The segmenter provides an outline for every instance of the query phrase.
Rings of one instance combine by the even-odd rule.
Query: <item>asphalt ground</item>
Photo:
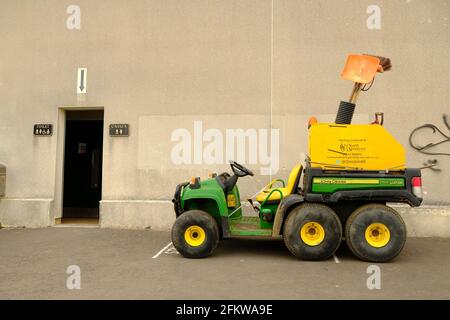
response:
[[[368,289],[367,282],[374,264],[360,261],[349,252],[344,243],[333,258],[326,261],[314,262],[301,261],[293,257],[280,240],[248,240],[236,239],[222,241],[212,256],[204,259],[185,259],[170,244],[170,233],[147,230],[119,230],[92,228],[52,228],[39,229],[0,229],[0,299],[224,299],[450,299],[450,239],[426,238],[409,238],[403,251],[396,259],[388,263],[376,264],[380,269],[380,289]],[[67,289],[67,279],[73,275],[66,272],[70,265],[80,266],[80,289]]]

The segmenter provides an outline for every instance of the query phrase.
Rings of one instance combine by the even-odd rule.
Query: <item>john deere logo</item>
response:
[[[335,178],[314,178],[313,181],[314,183],[325,184],[379,184],[381,180],[377,179],[355,179]]]

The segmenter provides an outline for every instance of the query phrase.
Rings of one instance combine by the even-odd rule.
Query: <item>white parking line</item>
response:
[[[157,254],[152,257],[154,259],[156,258],[165,251],[168,247],[172,245],[172,242],[171,242],[168,244],[157,253]]]
[[[334,254],[333,253],[333,257],[335,261],[335,263],[339,264],[340,262],[340,261],[336,255]]]
[[[179,253],[175,247],[170,247],[163,253],[168,254],[179,254]]]

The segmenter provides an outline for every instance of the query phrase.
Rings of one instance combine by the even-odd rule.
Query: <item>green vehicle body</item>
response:
[[[304,176],[302,186],[296,186],[295,192],[283,198],[283,193],[277,188],[271,189],[266,198],[260,205],[258,216],[243,216],[242,211],[240,194],[237,184],[227,193],[219,183],[217,177],[201,180],[197,177],[195,183],[183,183],[178,185],[173,200],[177,217],[187,210],[201,210],[210,214],[216,221],[220,229],[222,238],[228,238],[238,236],[278,237],[282,235],[282,228],[284,220],[291,209],[305,202],[325,203],[336,210],[338,214],[353,210],[355,206],[359,206],[363,203],[376,202],[380,203],[393,202],[403,202],[418,207],[423,200],[413,194],[410,181],[412,176],[420,176],[420,171],[416,169],[408,169],[396,172],[343,172],[334,171],[330,173],[316,168],[301,169],[299,174]],[[268,201],[273,193],[280,193],[280,201]],[[346,207],[350,208],[347,210],[341,210]],[[340,216],[342,221],[346,218]],[[283,186],[284,182],[279,180]]]
[[[201,181],[198,186],[193,188],[189,185],[182,186],[181,195],[181,206],[184,211],[193,210],[201,210],[207,212],[214,217],[219,226],[221,226],[222,236],[227,237],[232,235],[243,236],[256,236],[260,235],[265,236],[270,236],[272,232],[272,223],[268,223],[255,217],[243,217],[242,212],[240,195],[238,187],[234,186],[232,190],[225,195],[224,190],[214,178]],[[275,212],[278,206],[269,204],[265,206],[265,210],[270,210]],[[237,226],[237,222],[247,224],[248,228],[241,229]],[[222,229],[227,228],[227,230]]]
[[[202,210],[211,214],[220,225],[221,218],[228,218],[231,213],[237,208],[236,212],[232,216],[239,219],[242,215],[242,209],[240,208],[240,195],[237,185],[226,195],[223,190],[215,179],[209,179],[199,182],[199,188],[192,188],[188,185],[182,188],[181,205],[185,211],[196,209]],[[228,196],[232,195],[236,201],[236,206],[228,207],[226,196]]]

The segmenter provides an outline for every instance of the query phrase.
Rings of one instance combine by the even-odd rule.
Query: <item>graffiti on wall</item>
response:
[[[447,134],[437,126],[433,124],[425,124],[418,127],[412,130],[409,137],[409,143],[412,148],[423,154],[429,155],[440,156],[450,156],[450,127],[447,116],[446,114],[442,114],[442,119],[445,126],[449,133]],[[437,139],[432,142],[426,143],[425,145],[421,145],[416,142],[419,135],[424,134],[426,130],[429,134],[430,129],[432,134]],[[439,164],[437,159],[430,159],[423,163],[424,167],[422,168],[428,168],[434,171],[442,171],[435,167]],[[449,152],[442,152],[442,146],[444,144],[449,146]],[[437,150],[439,146],[440,150]]]

